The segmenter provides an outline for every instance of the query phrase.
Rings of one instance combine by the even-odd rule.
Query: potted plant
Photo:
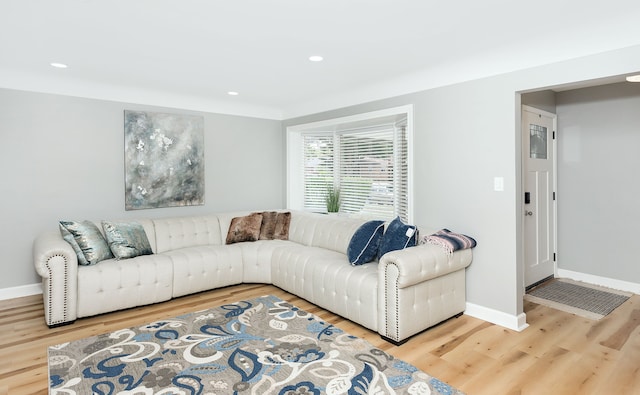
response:
[[[335,213],[339,212],[340,206],[340,189],[330,185],[327,189],[326,201],[327,213]]]

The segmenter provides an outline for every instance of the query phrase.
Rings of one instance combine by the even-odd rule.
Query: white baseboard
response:
[[[41,294],[43,293],[42,286],[39,282],[35,284],[33,284],[15,287],[0,289],[0,300],[5,300],[34,295]]]
[[[526,320],[526,315],[522,313],[516,316],[482,306],[467,302],[464,314],[510,329],[520,332],[528,327]]]
[[[557,273],[557,277],[562,278],[567,278],[573,280],[601,286],[613,289],[640,294],[640,284],[614,279],[567,270],[558,268]]]

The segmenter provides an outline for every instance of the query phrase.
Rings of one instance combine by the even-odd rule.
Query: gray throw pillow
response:
[[[59,225],[62,236],[74,249],[78,258],[79,265],[93,265],[103,260],[113,258],[111,251],[108,245],[97,226],[93,222],[85,220],[81,222],[71,221],[60,221]]]
[[[116,223],[103,221],[102,225],[111,251],[117,260],[132,258],[137,256],[153,254],[147,235],[142,225],[136,222],[124,223]]]

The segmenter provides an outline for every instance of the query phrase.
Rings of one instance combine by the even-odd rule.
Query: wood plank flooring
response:
[[[0,394],[46,394],[48,386],[47,361],[47,347],[53,345],[116,330],[244,299],[273,294],[319,316],[323,319],[352,334],[364,338],[374,345],[471,395],[552,394],[640,394],[640,295],[635,295],[603,320],[593,321],[532,303],[524,303],[529,327],[521,332],[512,331],[465,315],[449,320],[414,337],[406,343],[398,347],[384,341],[377,334],[273,286],[245,284],[197,294],[158,304],[78,320],[71,325],[50,329],[44,324],[42,296],[34,296],[0,302],[0,363]]]

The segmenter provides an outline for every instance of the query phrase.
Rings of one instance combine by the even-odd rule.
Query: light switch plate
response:
[[[504,178],[502,177],[494,177],[494,190],[497,191],[504,191]]]

